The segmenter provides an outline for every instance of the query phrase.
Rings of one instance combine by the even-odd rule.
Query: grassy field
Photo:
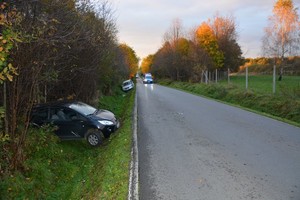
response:
[[[208,84],[181,82],[176,82],[168,80],[160,80],[159,83],[164,85],[190,92],[199,95],[204,96],[226,102],[231,104],[250,109],[261,113],[295,125],[300,127],[300,100],[299,81],[299,77],[284,77],[283,81],[277,84],[279,90],[274,96],[272,93],[272,88],[269,84],[270,77],[266,76],[250,77],[249,80],[249,89],[245,90],[244,78],[239,76],[231,77],[231,83],[229,84],[225,81],[217,83]]]
[[[300,98],[300,76],[283,76],[283,77],[282,81],[278,81],[278,79],[276,79],[276,95],[287,95],[290,97],[296,97]],[[273,77],[270,75],[262,75],[256,76],[250,75],[248,78],[248,89],[262,94],[272,94],[273,92]],[[245,89],[246,83],[245,76],[231,76],[230,79],[230,84],[232,84],[238,87],[242,90]],[[223,85],[225,85],[224,86],[228,84],[228,80],[223,80],[219,83]]]
[[[59,141],[48,129],[31,131],[29,135],[26,150],[28,158],[24,166],[24,170],[1,177],[0,186],[0,199],[127,199],[129,171],[132,131],[132,114],[135,92],[132,91],[127,93],[120,92],[116,95],[100,99],[99,107],[113,111],[121,120],[121,126],[119,130],[112,135],[110,139],[105,141],[103,145],[98,148],[93,148],[88,145],[86,141]]]

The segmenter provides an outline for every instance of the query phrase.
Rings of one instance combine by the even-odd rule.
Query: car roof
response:
[[[67,101],[64,100],[60,101],[50,102],[33,105],[35,106],[33,108],[35,109],[49,107],[67,107],[71,104],[76,103],[83,103],[79,101]]]

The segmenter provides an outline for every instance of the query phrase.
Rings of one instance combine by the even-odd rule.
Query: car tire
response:
[[[89,130],[91,131],[88,131],[85,137],[89,145],[93,146],[91,147],[96,147],[101,145],[102,144],[103,136],[102,138],[102,133],[99,131],[93,130]]]
[[[103,133],[105,139],[106,137],[106,139],[110,138],[111,134],[112,133]]]

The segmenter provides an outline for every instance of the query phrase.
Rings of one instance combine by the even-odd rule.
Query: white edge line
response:
[[[135,102],[133,116],[133,138],[131,153],[131,159],[130,168],[129,181],[128,200],[138,200],[139,198],[138,186],[139,182],[138,169],[138,156],[137,137],[137,89],[136,91],[135,98]]]

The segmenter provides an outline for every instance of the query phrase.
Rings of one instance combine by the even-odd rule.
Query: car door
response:
[[[77,112],[67,108],[51,108],[50,113],[51,118],[50,118],[52,123],[56,126],[57,126],[56,134],[62,139],[71,139],[82,138],[84,134],[84,132],[86,128],[85,123],[86,119],[82,116],[78,116]]]
[[[84,137],[84,135],[87,131],[89,127],[89,120],[84,116],[76,111],[73,110],[69,108],[65,108],[64,111],[64,112],[66,115],[69,123],[69,127],[68,127],[70,130],[72,135],[75,136],[80,137]]]

